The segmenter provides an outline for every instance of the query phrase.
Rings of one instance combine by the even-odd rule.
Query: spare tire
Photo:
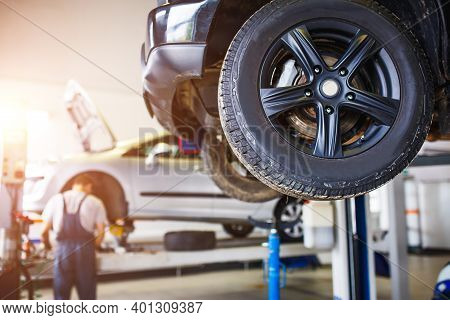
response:
[[[254,228],[254,226],[250,224],[240,223],[226,223],[222,225],[224,230],[228,235],[230,235],[235,238],[244,238],[248,236],[249,234],[253,232]]]
[[[216,241],[215,232],[209,231],[178,231],[174,232],[169,232],[164,235],[164,246],[167,251],[187,251],[206,250],[210,250],[216,248]]]
[[[239,200],[247,202],[265,202],[276,198],[280,196],[278,192],[274,190],[262,183],[249,172],[240,162],[231,149],[222,131],[210,130],[205,135],[202,145],[202,156],[205,168],[212,179],[216,184],[226,195]]]

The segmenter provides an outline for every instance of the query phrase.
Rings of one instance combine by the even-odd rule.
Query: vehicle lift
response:
[[[359,196],[352,199],[334,201],[335,217],[335,245],[332,251],[333,295],[334,299],[342,299],[363,300],[374,299],[376,294],[375,287],[375,276],[373,252],[369,249],[371,241],[368,230],[366,209],[368,205],[366,196]],[[280,239],[277,230],[292,227],[300,221],[300,217],[293,221],[278,221],[274,218],[270,221],[259,221],[249,217],[250,223],[257,227],[270,230],[268,238],[268,264],[267,268],[268,286],[268,300],[280,300],[280,271],[284,268],[280,260]]]
[[[287,273],[280,260],[280,238],[277,230],[290,228],[301,222],[301,216],[292,221],[281,221],[273,217],[273,219],[268,221],[262,221],[249,217],[248,218],[251,224],[262,229],[270,230],[269,233],[267,245],[269,252],[267,263],[268,300],[280,300],[280,288],[284,286],[286,281],[285,277],[282,285],[280,281],[280,270],[284,269],[283,274]]]
[[[335,299],[376,299],[374,256],[370,226],[368,196],[359,196],[351,199],[335,201],[335,219],[334,223],[336,231],[335,247],[332,252],[333,288]],[[391,298],[395,300],[406,300],[410,298],[409,289],[407,228],[405,209],[405,195],[404,178],[401,173],[385,186],[381,192],[382,197],[381,201],[387,205],[389,220],[389,237],[388,241],[389,265],[391,288]],[[415,158],[409,167],[418,167],[450,165],[450,154],[441,154],[439,155],[422,155]]]
[[[332,251],[333,298],[340,300],[369,300],[376,299],[374,252],[371,248],[372,239],[369,235],[371,234],[368,222],[368,196],[363,195],[353,198],[344,200],[334,201],[335,215],[335,245]]]
[[[20,225],[17,216],[21,209],[21,202],[23,190],[23,185],[25,177],[26,149],[26,132],[18,128],[11,128],[7,130],[4,128],[0,128],[0,170],[0,204],[0,284],[0,299],[19,299],[20,295],[20,290],[18,290],[20,283],[20,275],[21,271],[20,264],[21,240]]]

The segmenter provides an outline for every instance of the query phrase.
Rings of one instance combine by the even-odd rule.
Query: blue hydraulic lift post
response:
[[[349,281],[349,298],[352,300],[371,300],[371,285],[369,261],[367,222],[368,211],[366,207],[366,199],[364,195],[351,199],[346,199],[345,202],[346,224],[348,256],[347,259],[348,263]]]
[[[277,229],[286,229],[292,227],[301,221],[300,216],[292,221],[282,221],[278,220],[274,217],[271,221],[260,221],[256,220],[251,217],[248,217],[250,223],[255,226],[264,229],[269,229],[270,231],[267,245],[269,253],[267,264],[267,269],[268,295],[269,300],[280,300],[280,272],[282,264],[280,260],[280,239]],[[287,279],[284,278],[284,284]]]
[[[357,238],[357,246],[358,266],[359,271],[357,275],[359,278],[359,286],[357,294],[358,299],[367,300],[371,300],[370,275],[369,259],[368,240],[367,222],[368,214],[368,208],[366,208],[366,200],[365,196],[359,196],[355,198],[355,210]]]
[[[353,221],[353,214],[352,199],[345,199],[345,216],[347,244],[347,255],[348,271],[349,293],[349,299],[353,300],[357,299],[357,293],[359,284],[357,275],[357,258],[355,250],[355,246],[354,237],[355,237]]]
[[[333,292],[335,299],[363,300],[376,298],[375,286],[375,282],[373,253],[369,246],[371,242],[369,231],[370,229],[369,210],[367,202],[367,196],[359,196],[355,198],[343,200],[339,200],[335,202],[335,221],[336,231],[335,229],[336,242],[332,252]]]
[[[269,255],[268,262],[268,296],[269,300],[280,300],[280,239],[276,229],[274,227],[270,232],[268,240]]]

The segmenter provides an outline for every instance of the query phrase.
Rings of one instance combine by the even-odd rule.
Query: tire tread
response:
[[[407,167],[416,156],[426,138],[431,124],[434,96],[433,77],[428,59],[413,32],[409,29],[390,11],[375,1],[367,0],[347,0],[345,1],[361,4],[383,16],[396,26],[410,41],[417,57],[421,63],[422,70],[425,80],[425,101],[423,114],[417,125],[417,131],[408,148],[396,159],[375,179],[371,178],[362,183],[358,182],[344,189],[338,187],[328,188],[322,188],[293,180],[272,160],[268,158],[264,159],[257,155],[253,147],[246,138],[239,125],[239,120],[234,110],[232,100],[229,93],[233,91],[233,65],[238,57],[239,52],[246,48],[249,40],[245,37],[254,24],[262,23],[266,16],[276,9],[294,2],[303,0],[275,0],[264,6],[249,18],[236,35],[231,44],[224,60],[219,83],[219,90],[218,94],[220,119],[226,136],[233,150],[241,161],[254,176],[273,188],[287,195],[309,199],[335,200],[352,197],[364,194],[377,188],[391,180]]]

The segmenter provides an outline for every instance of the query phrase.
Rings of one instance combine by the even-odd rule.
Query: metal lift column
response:
[[[335,230],[336,242],[332,254],[333,293],[335,299],[367,300],[376,298],[374,261],[373,252],[370,248],[371,241],[367,216],[368,208],[367,200],[366,196],[360,196],[353,199],[335,201]]]
[[[386,186],[385,194],[389,211],[389,257],[391,277],[391,298],[397,300],[409,299],[409,275],[407,271],[408,269],[408,255],[407,230],[405,210],[405,194],[403,176],[399,175]]]

